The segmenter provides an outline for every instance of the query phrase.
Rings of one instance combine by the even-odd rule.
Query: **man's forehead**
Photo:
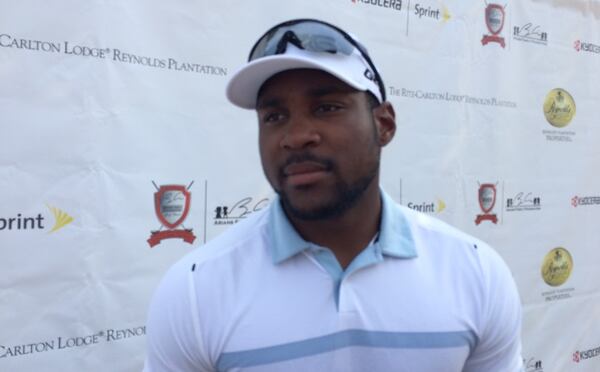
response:
[[[337,93],[354,93],[359,91],[357,90],[333,75],[321,70],[307,69],[296,69],[279,72],[266,80],[259,90],[257,97],[257,103],[260,104],[264,99],[281,92],[293,91],[298,93],[316,97]]]

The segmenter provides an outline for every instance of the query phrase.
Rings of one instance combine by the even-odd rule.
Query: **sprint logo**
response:
[[[52,228],[49,233],[55,232],[69,224],[74,221],[73,217],[58,208],[47,205],[48,209],[52,212],[55,220],[54,226]]]
[[[438,198],[436,202],[427,202],[417,203],[409,202],[406,206],[414,210],[425,213],[438,214],[442,212],[446,209],[446,205],[444,201]]]
[[[21,213],[17,213],[16,216],[6,217],[0,217],[0,233],[7,231],[20,231],[41,230],[45,230],[49,228],[47,221],[47,216],[45,216],[41,213],[37,213],[37,215],[25,215]],[[54,222],[48,233],[53,233],[61,229],[74,221],[74,218],[64,211],[56,207],[48,205],[47,206],[53,217]]]

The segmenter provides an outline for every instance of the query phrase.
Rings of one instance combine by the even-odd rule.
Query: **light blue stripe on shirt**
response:
[[[295,342],[250,350],[222,353],[217,363],[217,371],[225,371],[232,368],[250,367],[285,361],[315,355],[353,346],[363,346],[377,348],[393,348],[416,349],[441,348],[450,348],[468,346],[471,352],[477,343],[477,337],[473,331],[438,332],[393,332],[358,330],[346,330],[331,334]]]

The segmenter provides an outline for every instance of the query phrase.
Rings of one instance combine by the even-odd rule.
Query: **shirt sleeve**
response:
[[[184,260],[178,263],[170,269],[161,282],[152,299],[148,314],[146,329],[147,353],[145,361],[144,372],[183,372],[214,371],[214,369],[206,356],[198,323],[198,314],[195,288],[193,278],[192,265]]]
[[[509,269],[500,256],[492,249],[485,245],[481,245],[479,251],[484,293],[479,338],[477,345],[465,364],[464,372],[490,371],[497,372],[518,372],[523,371],[521,351],[521,332],[522,312],[520,299],[515,282]]]

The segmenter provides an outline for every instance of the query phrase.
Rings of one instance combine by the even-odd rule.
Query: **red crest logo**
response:
[[[170,229],[174,229],[184,221],[188,214],[191,200],[191,193],[182,185],[162,185],[154,195],[155,209],[156,214],[160,222],[166,227]]]
[[[496,202],[496,197],[497,193],[495,184],[485,183],[487,184],[480,184],[478,193],[479,199],[478,197],[479,204],[483,214],[477,215],[475,222],[477,226],[483,221],[488,220],[496,224],[497,222],[497,218],[496,214],[489,213],[493,210]]]
[[[504,7],[497,4],[487,4],[485,11],[485,20],[487,28],[491,35],[484,35],[482,41],[482,45],[486,45],[490,42],[495,42],[500,44],[504,49],[505,45],[504,38],[500,36],[505,22],[505,12]]]
[[[159,187],[154,184],[157,190],[154,195],[155,212],[158,219],[165,228],[169,229],[164,231],[152,231],[147,243],[152,247],[158,244],[164,239],[181,238],[186,242],[192,244],[196,238],[193,233],[193,229],[177,229],[178,226],[182,225],[187,216],[190,209],[191,201],[191,194],[188,189],[193,185],[193,181],[187,188],[183,185],[163,185]]]

